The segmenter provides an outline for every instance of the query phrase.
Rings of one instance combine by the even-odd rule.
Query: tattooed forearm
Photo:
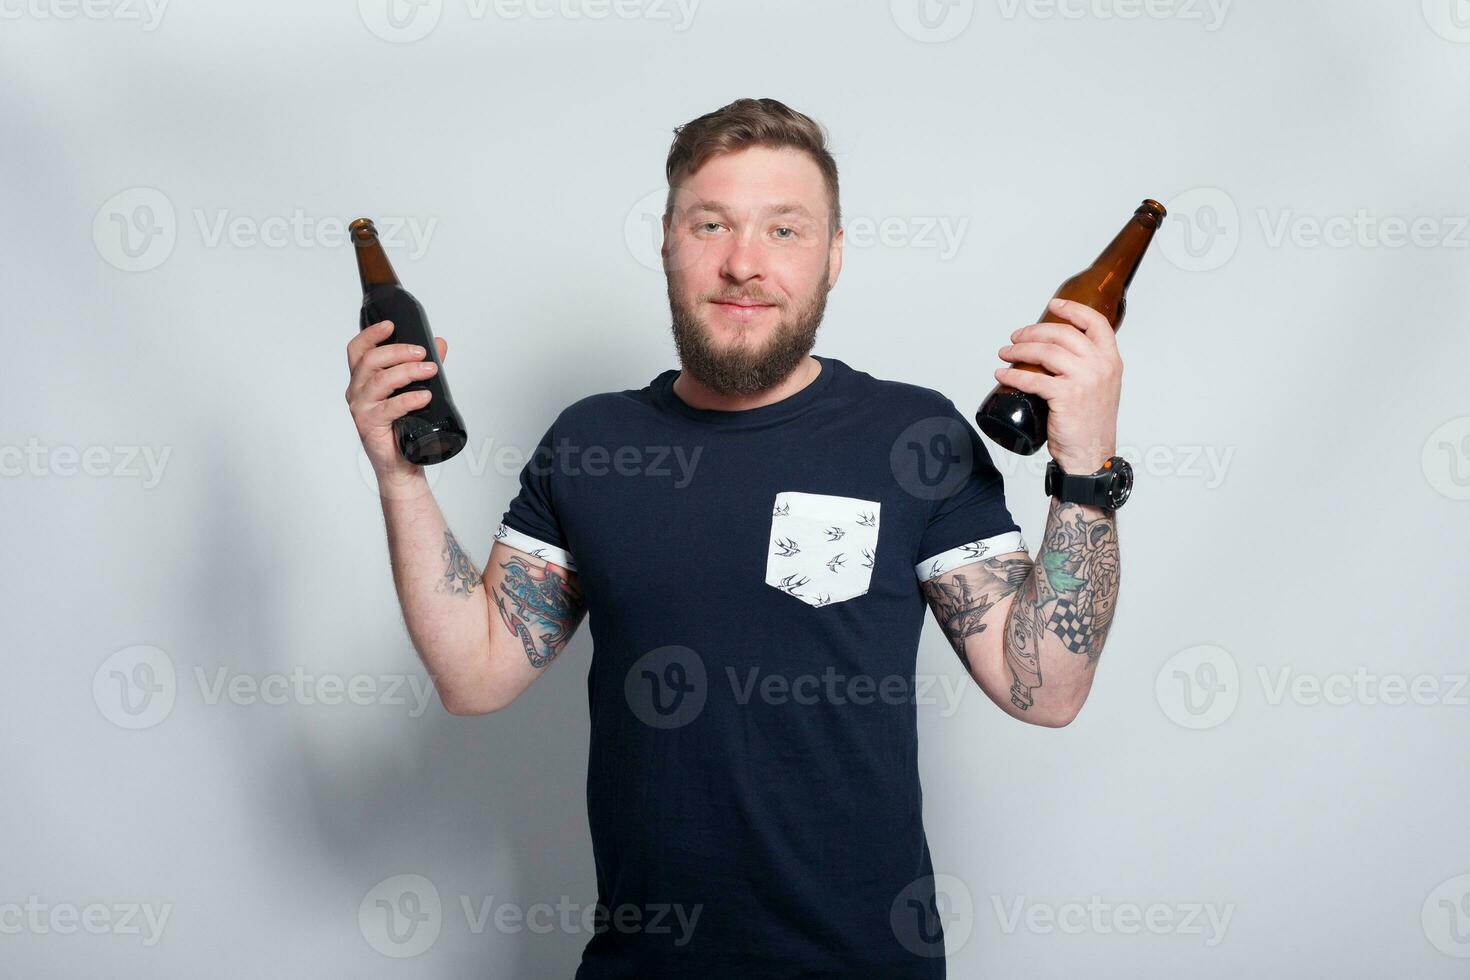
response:
[[[568,642],[580,617],[582,598],[578,588],[571,583],[565,568],[550,562],[539,568],[519,557],[513,557],[499,567],[506,570],[505,578],[494,591],[493,596],[505,626],[519,638],[532,666],[538,668],[548,665]]]
[[[969,670],[971,665],[965,650],[966,638],[983,632],[987,625],[980,621],[999,600],[1015,592],[1024,580],[1031,562],[1017,559],[993,559],[965,566],[955,572],[931,580],[923,584],[922,591],[936,618],[963,665]]]
[[[1031,691],[1043,684],[1040,668],[1039,629],[1032,614],[1038,605],[1038,576],[1034,569],[1020,591],[1008,617],[1005,651],[1005,659],[1014,679],[1011,691],[1011,703],[1020,710],[1028,710],[1034,702]]]
[[[1114,512],[1053,501],[1039,557],[1009,614],[1007,626],[1006,661],[1014,678],[1011,703],[1024,712],[1034,704],[1033,690],[1042,686],[1041,662],[1043,646],[1060,649],[1086,659],[1085,667],[1091,667],[1100,656],[1114,613],[1121,576]]]
[[[439,591],[469,595],[473,593],[480,582],[480,576],[469,557],[461,547],[451,532],[447,528],[444,534],[445,544],[441,555],[444,559],[445,565],[444,574],[438,585]]]

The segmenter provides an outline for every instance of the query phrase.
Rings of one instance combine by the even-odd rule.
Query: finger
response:
[[[382,371],[403,364],[432,362],[424,360],[425,352],[413,344],[388,344],[370,350],[362,355],[352,373],[347,392],[348,401],[354,401],[363,396],[374,383],[376,376]],[[384,393],[380,391],[374,399],[383,397]],[[409,375],[409,381],[415,376]]]
[[[1097,311],[1079,302],[1055,298],[1048,304],[1050,311],[1080,329],[1092,340],[1100,346],[1110,347],[1115,345],[1114,331],[1107,318]]]
[[[1024,342],[1039,342],[1055,344],[1084,359],[1096,355],[1094,343],[1086,334],[1069,324],[1041,323],[1026,326],[1018,329],[1011,334],[1011,343]]]
[[[1037,395],[1049,401],[1054,397],[1058,390],[1059,383],[1056,378],[1040,373],[1013,368],[1005,367],[995,370],[995,377],[1001,383],[1026,393]]]
[[[427,352],[420,346],[407,343],[395,343],[377,347],[365,353],[359,361],[359,372],[369,372],[407,362],[424,360]]]
[[[420,381],[432,376],[437,372],[437,366],[432,360],[420,360],[396,365],[372,373],[360,390],[361,396],[365,401],[371,402],[384,400],[393,392],[415,381]]]
[[[354,370],[359,360],[365,354],[392,334],[393,328],[392,321],[385,320],[371,325],[361,330],[347,345],[347,351],[349,370]]]
[[[447,353],[447,341],[441,337],[436,337],[434,340],[438,353],[439,359],[442,361],[445,357]]]
[[[367,413],[367,421],[375,425],[386,426],[411,411],[422,408],[431,400],[431,392],[425,389],[419,389],[377,403]]]
[[[1045,368],[1054,375],[1073,375],[1083,366],[1084,360],[1056,344],[1046,343],[1023,342],[999,349],[999,356],[1004,360],[1013,362],[1035,364]]]

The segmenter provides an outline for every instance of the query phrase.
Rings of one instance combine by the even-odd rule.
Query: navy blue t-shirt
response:
[[[914,669],[926,607],[919,583],[958,565],[1025,547],[1004,501],[1002,479],[974,428],[946,396],[924,387],[877,378],[819,354],[820,372],[808,386],[778,403],[736,412],[692,408],[671,390],[677,369],[662,372],[647,387],[584,397],[558,415],[525,468],[497,536],[507,544],[567,566],[580,576],[593,644],[588,686],[591,723],[587,802],[602,917],[584,953],[577,978],[943,978],[944,894],[937,897],[921,813]]]

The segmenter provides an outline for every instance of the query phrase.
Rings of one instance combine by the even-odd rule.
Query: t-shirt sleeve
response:
[[[494,538],[519,550],[574,571],[575,566],[557,510],[553,493],[553,476],[556,459],[554,446],[557,424],[553,422],[522,469],[519,478],[519,491],[506,510]]]
[[[943,411],[958,424],[950,426],[956,438],[965,438],[969,448],[957,446],[958,466],[969,467],[964,479],[950,492],[933,502],[920,547],[916,575],[920,582],[926,582],[960,566],[1010,552],[1027,550],[1022,536],[1005,503],[1003,480],[979,434],[948,398]]]

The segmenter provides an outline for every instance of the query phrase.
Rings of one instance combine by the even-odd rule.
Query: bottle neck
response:
[[[399,280],[375,232],[370,229],[354,230],[353,238],[361,284],[365,295],[374,287],[388,285],[401,285]]]
[[[1092,264],[1091,270],[1098,275],[1098,288],[1102,290],[1117,280],[1121,280],[1121,289],[1126,292],[1160,224],[1159,218],[1155,213],[1141,207]]]

